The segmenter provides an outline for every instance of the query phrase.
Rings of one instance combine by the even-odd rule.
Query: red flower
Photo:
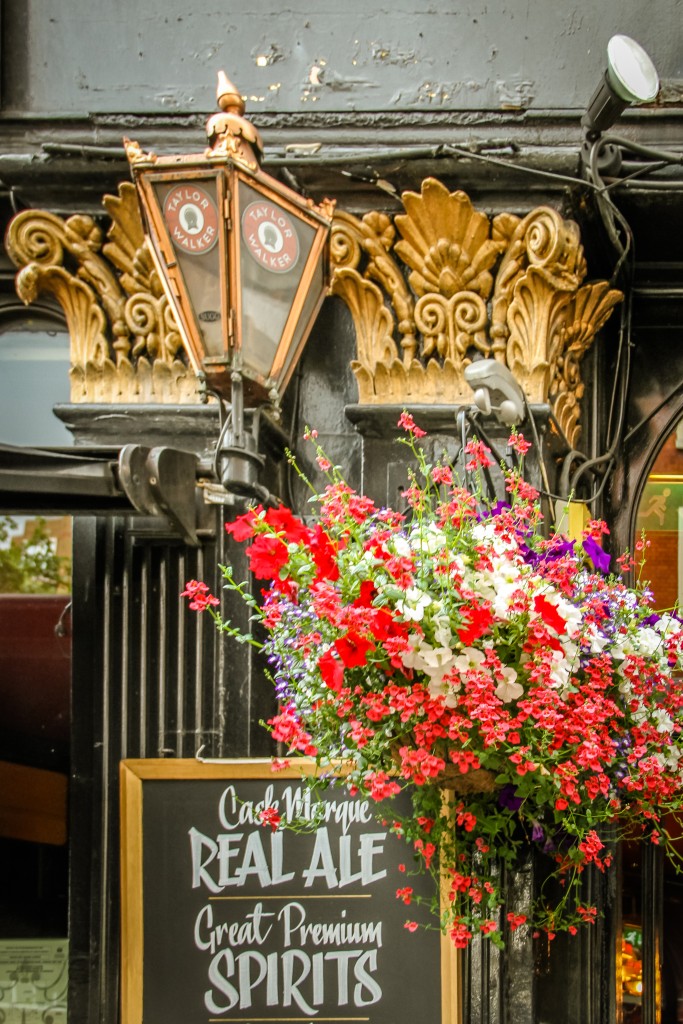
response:
[[[247,553],[247,557],[249,561],[251,570],[256,578],[265,580],[274,579],[278,576],[280,570],[287,561],[289,556],[287,546],[276,536],[266,534],[257,536]]]
[[[336,559],[337,549],[321,526],[317,524],[308,541],[308,546],[311,552],[317,571],[316,580],[327,580],[333,582],[339,579],[339,570]]]
[[[562,634],[566,632],[566,621],[560,616],[555,605],[550,602],[541,595],[534,597],[534,609],[541,617],[546,625],[555,630],[558,634]]]
[[[318,660],[318,667],[324,682],[333,691],[339,693],[343,687],[344,669],[342,663],[328,649]]]
[[[225,531],[237,541],[242,542],[254,536],[255,528],[255,524],[258,520],[258,513],[263,511],[261,505],[256,509],[251,508],[244,514],[238,517],[231,523],[225,523]]]
[[[259,816],[261,825],[265,827],[270,827],[272,832],[276,831],[281,821],[281,815],[278,813],[276,808],[271,806],[260,810]]]
[[[465,467],[468,471],[480,468],[489,468],[495,464],[489,457],[492,451],[482,441],[472,440],[465,446],[464,452],[472,457]]]
[[[477,606],[467,607],[464,617],[465,626],[458,630],[458,635],[461,641],[465,646],[469,646],[486,632],[495,619],[489,608]]]
[[[265,521],[275,532],[284,534],[287,543],[294,543],[307,542],[310,537],[311,530],[283,504],[276,508],[272,508],[267,511]]]
[[[334,645],[343,663],[347,668],[358,667],[362,667],[366,665],[368,652],[374,649],[374,644],[369,640],[356,632],[349,630],[345,636],[335,640]]]
[[[525,440],[522,434],[520,434],[513,432],[508,439],[508,444],[519,454],[523,456],[529,451],[532,446],[531,443]]]

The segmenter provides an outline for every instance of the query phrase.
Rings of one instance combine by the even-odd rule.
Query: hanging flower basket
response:
[[[592,521],[580,543],[544,533],[538,495],[523,479],[523,461],[529,445],[517,434],[508,441],[516,466],[506,474],[508,500],[488,508],[479,490],[463,489],[447,463],[429,464],[420,442],[423,433],[405,412],[399,423],[418,469],[407,494],[409,515],[378,507],[350,488],[317,444],[315,432],[306,432],[330,484],[313,498],[316,516],[306,523],[286,508],[254,508],[225,527],[235,540],[247,543],[251,572],[267,586],[258,599],[225,568],[226,586],[243,596],[268,637],[262,645],[221,620],[206,584],[191,580],[184,591],[193,609],[210,611],[220,628],[237,639],[264,648],[280,705],[269,725],[273,738],[292,752],[315,757],[323,776],[341,762],[347,769],[339,783],[377,804],[378,816],[391,820],[408,845],[407,870],[431,870],[435,876],[435,908],[456,946],[466,946],[476,933],[503,945],[505,931],[525,926],[552,934],[595,921],[598,909],[583,899],[585,868],[607,871],[612,862],[611,839],[627,832],[662,846],[674,861],[678,855],[661,820],[683,804],[683,690],[676,679],[682,668],[683,632],[677,615],[653,613],[647,588],[627,588],[601,547],[606,525]],[[547,883],[529,907],[508,906],[501,864],[514,868],[533,846],[547,856]],[[490,465],[489,451],[475,440],[465,447],[472,475]],[[411,794],[412,814],[397,819],[390,798],[406,786]],[[410,905],[412,886],[397,889],[397,897]],[[621,572],[634,565],[626,556],[617,562]]]

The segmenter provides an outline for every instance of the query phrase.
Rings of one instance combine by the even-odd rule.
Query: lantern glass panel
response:
[[[260,376],[268,379],[286,323],[297,294],[316,233],[315,229],[282,206],[240,181],[239,190],[240,220],[240,253],[242,329],[241,345],[243,365]]]
[[[282,388],[286,386],[293,368],[291,364],[295,362],[307,338],[309,329],[312,325],[313,318],[325,292],[326,283],[324,269],[325,250],[323,246],[318,260],[314,268],[312,278],[306,296],[301,315],[296,327],[292,341],[287,352],[283,367],[278,376]]]
[[[203,341],[204,354],[210,358],[225,355],[223,324],[223,300],[220,271],[221,252],[219,210],[215,177],[176,182],[155,182],[154,186],[159,204],[195,319],[195,325]]]

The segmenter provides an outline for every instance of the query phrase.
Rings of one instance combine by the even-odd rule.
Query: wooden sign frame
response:
[[[146,782],[157,780],[235,780],[268,780],[276,782],[283,779],[301,780],[303,776],[316,773],[315,763],[307,759],[296,760],[296,766],[273,774],[271,759],[257,759],[204,762],[193,759],[137,759],[121,761],[120,778],[121,818],[121,1024],[149,1024],[143,1017],[143,1001],[145,938],[145,912],[143,884],[143,859],[145,842],[143,816],[143,796]],[[441,1024],[462,1024],[461,971],[460,955],[446,935],[439,939],[441,966]]]

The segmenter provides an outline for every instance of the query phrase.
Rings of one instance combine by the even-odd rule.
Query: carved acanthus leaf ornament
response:
[[[92,217],[77,214],[65,220],[50,213],[32,209],[21,212],[10,223],[6,243],[10,257],[20,269],[15,282],[18,295],[27,305],[43,294],[51,294],[63,308],[71,341],[71,398],[73,402],[169,403],[198,401],[196,377],[184,360],[180,336],[145,242],[135,189],[131,182],[119,185],[118,196],[104,196],[104,204],[112,220],[105,239]]]
[[[394,217],[372,211],[361,219],[339,211],[333,223],[331,247],[333,269],[332,291],[346,302],[354,319],[357,339],[357,356],[353,363],[361,404],[456,404],[472,402],[472,392],[464,377],[465,366],[477,355],[495,358],[510,368],[531,403],[547,403],[572,447],[580,437],[581,360],[623,294],[602,281],[585,284],[586,266],[578,226],[547,207],[539,207],[522,219],[507,213],[491,218],[474,208],[465,192],[449,193],[444,185],[432,178],[424,180],[420,194],[408,192],[402,196],[405,213]]]

